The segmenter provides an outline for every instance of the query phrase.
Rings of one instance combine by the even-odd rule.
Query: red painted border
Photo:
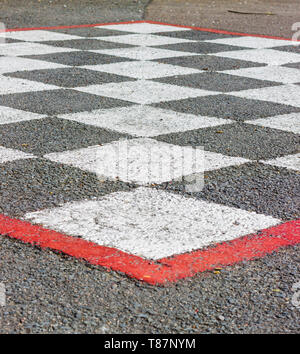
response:
[[[64,253],[71,256],[85,260],[92,264],[105,267],[113,270],[122,272],[131,277],[156,285],[164,284],[195,275],[196,273],[236,263],[243,260],[259,258],[284,246],[293,245],[300,243],[300,219],[281,224],[262,231],[258,234],[249,235],[227,242],[220,243],[212,247],[159,260],[155,262],[146,260],[140,257],[128,254],[117,249],[98,245],[92,242],[59,233],[25,221],[11,218],[0,214],[0,234],[20,240],[24,242]],[[26,28],[6,29],[7,32],[18,31],[43,30],[90,27],[119,24],[140,23],[148,23],[166,25],[216,33],[277,39],[291,41],[291,39],[257,34],[250,34],[196,27],[170,24],[154,21],[128,21],[126,22],[44,27]]]
[[[213,29],[209,28],[205,28],[193,26],[182,25],[172,24],[156,21],[147,20],[147,21],[140,20],[138,21],[114,22],[94,24],[71,25],[57,26],[34,27],[30,28],[20,28],[6,29],[5,32],[21,31],[40,30],[66,29],[71,28],[83,28],[99,26],[112,25],[126,24],[143,23],[157,24],[177,27],[182,28],[187,28],[195,30],[215,33],[242,36],[248,36],[265,38],[274,39],[284,40],[294,42],[291,38],[285,38],[277,36],[273,36],[258,34],[254,34],[235,32],[224,30]],[[299,39],[295,41],[300,41]]]
[[[260,233],[246,236],[227,242],[220,243],[214,246],[192,252],[174,256],[156,261],[149,261],[140,257],[128,254],[114,248],[106,247],[78,238],[62,234],[58,232],[46,229],[38,225],[33,225],[26,221],[11,218],[0,214],[0,234],[14,238],[30,244],[36,245],[42,248],[46,248],[61,252],[68,255],[85,260],[89,263],[125,273],[127,276],[141,280],[154,285],[160,285],[164,284],[195,275],[196,273],[233,264],[243,260],[248,260],[261,257],[278,249],[283,246],[294,245],[300,243],[300,219],[284,223],[261,231]]]

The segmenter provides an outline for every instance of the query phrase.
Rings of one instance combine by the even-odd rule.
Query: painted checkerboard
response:
[[[147,22],[56,27],[50,28],[10,30],[0,34],[0,156],[1,216],[0,233],[31,243],[54,249],[99,265],[118,270],[132,277],[156,284],[177,280],[207,269],[261,256],[282,246],[299,243],[299,197],[300,69],[299,43],[283,39]],[[189,181],[196,180],[202,184],[193,190]]]

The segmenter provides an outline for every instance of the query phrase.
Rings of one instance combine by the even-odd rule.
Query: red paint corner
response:
[[[231,265],[238,262],[262,257],[282,247],[300,243],[300,219],[288,222],[263,230],[259,233],[246,236],[228,242],[224,242],[207,248],[154,261],[150,261],[113,248],[101,246],[88,241],[49,230],[37,225],[33,225],[26,221],[11,218],[0,214],[0,234],[14,238],[33,245],[61,252],[70,256],[82,259],[92,264],[104,267],[121,272],[132,278],[144,281],[153,285],[162,285],[195,275],[197,273],[213,269],[217,267]]]

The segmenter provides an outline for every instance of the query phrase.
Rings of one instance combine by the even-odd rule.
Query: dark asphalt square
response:
[[[0,95],[0,105],[41,114],[45,115],[54,115],[87,111],[98,109],[112,108],[132,105],[132,103],[111,98],[99,96],[68,89],[59,89],[55,90],[49,90],[34,92],[19,93],[6,95]]]
[[[1,38],[0,45],[0,54],[1,52],[1,46],[9,43],[19,43],[24,42],[22,43],[26,42],[21,40],[11,38],[3,37],[5,38]],[[4,40],[4,42],[1,41]]]
[[[219,94],[221,95],[213,95],[166,102],[157,103],[152,105],[159,107],[184,113],[189,113],[197,115],[208,116],[235,120],[238,121],[242,121],[262,118],[296,112],[300,112],[300,108],[271,102],[250,99],[235,97],[235,96]]]
[[[84,171],[74,167],[57,163],[44,159],[24,159],[0,164],[0,191],[1,195],[0,202],[0,212],[13,217],[22,217],[25,213],[37,211],[43,209],[57,207],[64,203],[90,199],[94,197],[100,197],[113,192],[120,191],[128,191],[130,185],[120,182],[100,181],[95,174]]]
[[[90,26],[92,27],[80,27],[72,28],[58,29],[52,30],[55,32],[67,34],[71,35],[75,35],[81,37],[89,37],[87,38],[96,37],[101,37],[110,36],[117,35],[115,36],[123,35],[127,35],[132,33],[133,32],[128,32],[115,30],[107,29],[100,27],[96,27]]]
[[[183,132],[161,135],[154,139],[172,144],[183,146],[203,146],[204,150],[215,152],[225,155],[245,158],[246,159],[255,160],[264,159],[262,160],[272,159],[286,155],[297,153],[297,145],[299,142],[299,137],[295,134],[274,129],[268,128],[242,123],[236,123],[232,124],[228,124],[215,127],[206,128]]]
[[[294,53],[300,54],[300,45],[288,45],[286,46],[282,46],[274,47],[270,48],[270,49],[282,51]]]
[[[224,205],[230,207],[241,209],[267,215],[284,220],[292,220],[300,217],[300,191],[299,187],[300,183],[300,174],[295,171],[286,169],[257,162],[247,163],[237,166],[232,166],[211,171],[204,172],[204,186],[202,190],[191,194],[194,198]],[[158,187],[180,194],[186,195],[186,191],[184,182],[178,182],[167,185],[163,184]]]
[[[300,62],[296,63],[291,63],[283,65],[282,66],[291,68],[295,68],[300,70]]]
[[[6,76],[40,82],[53,85],[70,88],[75,87],[82,87],[91,85],[102,84],[112,82],[134,81],[134,79],[118,75],[97,71],[82,68],[70,67],[62,68],[50,69],[27,71],[21,71],[12,73],[4,74]]]
[[[205,73],[182,75],[153,79],[153,81],[181,86],[189,87],[220,92],[229,92],[259,88],[270,86],[276,86],[281,84],[275,82],[255,79],[244,77],[236,76],[228,74],[212,72],[205,72]]]
[[[49,54],[37,55],[32,55],[22,56],[25,58],[51,62],[72,66],[96,65],[103,64],[108,64],[126,61],[131,61],[131,59],[108,55],[91,52],[87,51],[76,51],[72,52],[62,52]]]
[[[205,54],[215,53],[222,52],[231,51],[244,50],[249,48],[244,47],[234,46],[216,43],[211,43],[200,41],[198,42],[191,42],[181,43],[153,46],[153,47],[162,49],[166,49],[170,50],[188,52],[192,53]]]
[[[257,63],[249,61],[228,58],[222,57],[218,57],[210,55],[197,55],[193,56],[174,57],[152,60],[154,61],[166,64],[181,66],[185,67],[194,68],[200,70],[218,71],[239,69],[241,68],[256,67],[265,66],[266,64]]]
[[[53,152],[59,152],[77,149],[95,145],[104,144],[124,138],[128,138],[131,136],[116,132],[80,123],[54,117],[47,117],[47,118],[3,125],[0,126],[0,146],[14,149],[40,156]]]
[[[43,44],[58,47],[69,48],[83,50],[93,50],[108,49],[125,48],[134,47],[131,45],[123,44],[119,43],[115,43],[98,39],[92,38],[83,38],[81,39],[66,40],[58,41],[46,41],[40,42]]]
[[[159,32],[154,34],[157,35],[166,36],[168,37],[185,39],[196,40],[212,40],[220,38],[230,38],[235,37],[235,36],[227,34],[223,34],[204,31],[194,30],[189,30],[187,31],[181,31],[163,32]]]

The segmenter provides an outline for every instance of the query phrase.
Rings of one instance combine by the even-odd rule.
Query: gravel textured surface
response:
[[[170,23],[174,23],[183,25],[198,26],[204,28],[212,28],[236,32],[259,34],[291,38],[295,31],[292,31],[292,24],[299,22],[299,18],[300,4],[298,0],[289,0],[285,1],[277,0],[268,0],[267,2],[263,0],[240,1],[232,0],[217,0],[213,1],[209,0],[152,0],[145,10],[145,19]]]
[[[106,271],[49,251],[43,251],[6,238],[0,238],[1,269],[0,278],[7,288],[7,305],[0,308],[0,333],[165,333],[300,333],[300,310],[292,305],[292,285],[299,280],[299,247],[289,247],[265,258],[228,267],[220,271],[206,272],[167,287],[154,287],[128,279],[120,274]]]
[[[22,217],[25,213],[47,208],[54,207],[73,200],[82,200],[89,197],[102,196],[109,193],[122,190],[123,191],[129,190],[130,184],[119,182],[105,182],[99,183],[99,179],[93,174],[78,169],[70,168],[65,165],[61,165],[41,159],[37,159],[30,162],[27,160],[16,161],[5,164],[0,167],[1,179],[0,189],[2,189],[0,207],[0,212],[9,215],[16,217]]]
[[[292,305],[293,284],[300,281],[299,270],[299,246],[285,248],[263,258],[204,273],[165,287],[155,287],[129,279],[122,274],[91,266],[85,262],[46,250],[43,250],[0,236],[0,280],[6,287],[6,306],[0,306],[0,333],[300,333],[300,309]],[[12,0],[0,0],[1,10],[0,19],[8,28],[96,23],[147,19],[247,32],[288,36],[296,11],[290,7],[296,2],[291,0],[287,17],[279,4],[277,9],[281,16],[237,15],[224,16],[224,12],[216,18],[213,11],[200,16],[194,5],[179,1],[165,1],[163,8],[158,1],[152,1],[145,13],[145,7],[150,1],[128,0],[52,0],[30,1]],[[70,200],[80,200],[87,196],[98,196],[115,191],[124,191],[135,186],[122,183],[99,183],[94,175],[38,158],[32,163],[25,160],[2,164],[0,171],[3,192],[0,203],[0,212],[19,217],[26,212],[57,205]],[[207,174],[205,187],[199,196],[204,199],[289,220],[299,218],[299,174],[256,162],[239,169],[231,167]],[[39,155],[60,150],[57,137],[70,147],[100,142],[113,140],[112,134],[96,128],[85,128],[79,123],[62,122],[59,118],[53,117],[47,120],[52,129],[46,131],[42,121],[24,122],[15,130],[6,126],[0,126],[0,143]],[[228,148],[233,157],[242,150],[245,157],[260,158],[275,151],[295,153],[299,143],[288,133],[278,135],[275,129],[255,127],[241,122],[231,127],[222,126],[222,133],[215,133],[220,129],[206,128],[206,135],[174,134],[169,142],[183,145],[206,139],[206,144],[218,151]],[[241,106],[241,98],[219,95],[212,100],[208,97],[201,98],[199,106],[192,99],[182,100],[177,108],[173,103],[166,103],[165,109],[171,104],[174,109],[205,114],[205,107],[221,106],[222,117],[241,121],[300,111],[296,107],[249,100],[249,106]],[[39,94],[29,96],[25,93],[10,95],[11,106],[47,115],[59,112],[82,111],[86,109],[85,93],[69,89],[48,91],[47,105],[43,106]],[[203,55],[201,65],[210,70],[226,70],[247,66],[246,61],[223,58],[217,62],[210,55]],[[119,100],[109,98],[101,100],[90,95],[88,105],[90,109],[115,107]],[[61,63],[80,65],[81,61],[86,62],[86,52],[75,58],[71,52],[59,58]],[[253,150],[243,149],[243,132],[253,130]],[[89,59],[93,63],[105,63],[108,57],[91,53]],[[156,187],[182,192],[181,184]],[[199,66],[199,58],[191,57],[188,67]],[[56,54],[45,54],[49,61],[57,62]],[[66,126],[72,133],[73,140],[63,131]],[[285,66],[299,68],[299,62]],[[78,48],[84,48],[84,43],[78,40]],[[81,35],[86,36],[89,30],[84,29]],[[43,146],[36,143],[42,138],[44,142]],[[55,80],[50,75],[44,81]],[[274,11],[274,0],[269,10]],[[72,29],[63,31],[72,35]],[[236,3],[228,1],[229,7]],[[96,74],[90,80],[97,80]],[[216,144],[216,134],[220,143]],[[157,140],[165,140],[162,135]],[[161,61],[173,64],[166,59]]]
[[[86,147],[99,144],[104,144],[122,138],[126,138],[127,135],[102,129],[84,125],[79,123],[53,117],[40,120],[38,119],[23,123],[17,126],[5,125],[0,126],[1,137],[0,144],[15,149],[36,154],[41,155],[53,152],[63,151],[67,148],[72,149]],[[101,100],[97,99],[98,102],[105,101],[109,104],[110,98]],[[86,101],[84,105],[89,105]],[[57,105],[60,103],[56,101]],[[55,101],[55,97],[52,99]]]
[[[261,159],[269,159],[278,156],[292,154],[298,152],[298,147],[299,137],[295,134],[287,132],[282,133],[275,129],[260,127],[243,123],[231,125],[224,125],[216,127],[211,127],[191,132],[187,132],[171,134],[167,137],[162,135],[156,138],[159,140],[183,146],[204,146],[207,150],[221,153],[225,150],[227,155],[232,156],[239,156],[245,158],[256,160]],[[177,102],[178,107],[181,104]]]
[[[42,0],[38,1],[32,0],[25,1],[21,0],[0,0],[1,9],[0,20],[9,28],[36,27],[45,26],[73,25],[84,24],[138,20],[142,19],[144,12],[144,7],[150,0],[84,0]]]
[[[248,163],[238,167],[228,167],[221,170],[205,172],[204,177],[205,182],[204,187],[200,192],[192,193],[193,198],[202,199],[250,211],[254,211],[259,214],[269,215],[286,221],[300,218],[299,202],[300,200],[300,193],[299,189],[300,181],[300,174],[294,171],[258,163]],[[179,183],[178,182],[170,184],[162,184],[156,187],[161,188],[180,194],[187,196],[191,194],[186,192],[184,182]]]

